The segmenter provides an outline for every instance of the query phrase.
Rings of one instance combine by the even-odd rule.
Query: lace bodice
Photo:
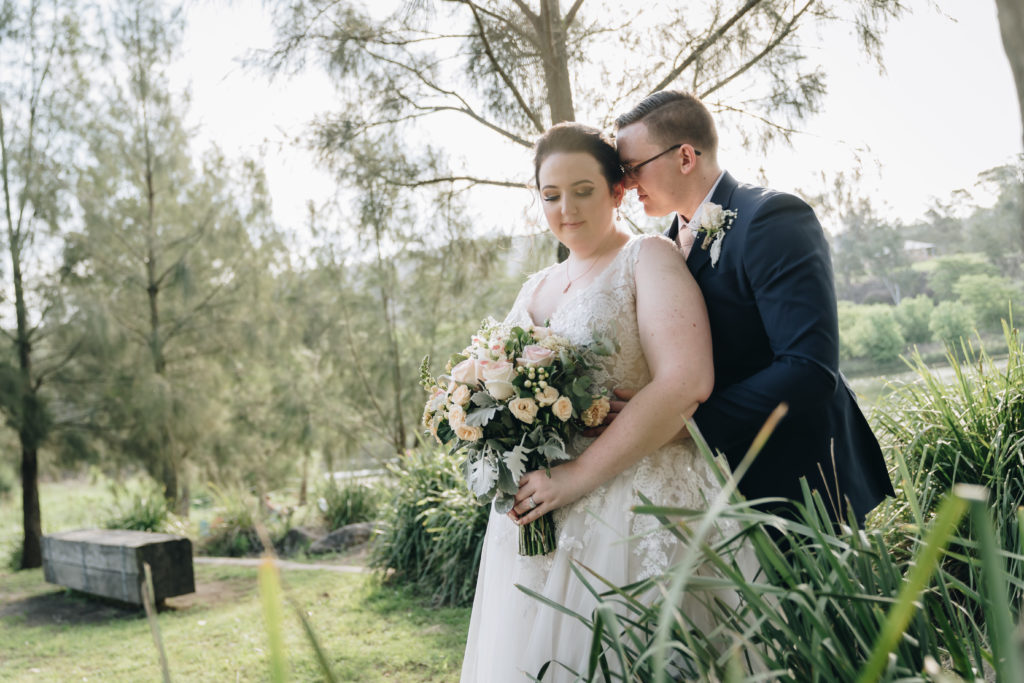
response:
[[[651,376],[641,347],[636,312],[636,298],[635,269],[641,246],[646,239],[667,239],[658,235],[639,235],[631,238],[599,275],[586,286],[569,294],[554,311],[549,320],[553,331],[578,345],[592,341],[597,333],[602,333],[617,342],[618,350],[612,355],[598,357],[594,380],[608,390],[618,387],[638,388],[650,382]],[[559,264],[554,264],[532,275],[524,284],[505,321],[511,324],[526,326],[534,323],[528,310],[537,289]]]

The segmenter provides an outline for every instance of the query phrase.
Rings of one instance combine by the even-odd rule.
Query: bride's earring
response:
[[[616,218],[615,216],[616,221],[620,221],[622,220],[622,216],[621,211],[619,207],[617,207],[616,210]]]

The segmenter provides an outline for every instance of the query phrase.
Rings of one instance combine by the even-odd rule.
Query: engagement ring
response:
[[[537,507],[538,507],[538,503],[535,502],[532,496],[530,496],[527,500],[528,505],[531,510]]]

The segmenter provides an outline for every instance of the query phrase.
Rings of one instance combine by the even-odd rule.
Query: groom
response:
[[[819,491],[834,519],[845,520],[848,503],[859,521],[893,489],[878,444],[838,368],[839,345],[836,298],[828,244],[812,209],[796,196],[739,183],[718,166],[716,126],[708,110],[696,96],[676,91],[659,91],[616,120],[616,142],[626,172],[625,189],[634,189],[648,216],[677,215],[666,235],[678,243],[706,301],[712,332],[715,378],[714,392],[692,417],[712,449],[722,452],[735,469],[773,408],[784,401],[789,409],[741,481],[738,488],[748,498],[777,497],[802,501],[800,478]]]

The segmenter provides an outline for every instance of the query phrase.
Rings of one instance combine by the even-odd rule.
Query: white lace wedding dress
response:
[[[571,570],[572,565],[591,570],[619,586],[656,575],[679,561],[686,548],[650,515],[634,515],[629,508],[642,504],[641,494],[657,504],[695,509],[704,508],[720,489],[713,471],[690,441],[663,447],[575,503],[555,512],[557,549],[547,556],[525,557],[518,554],[518,527],[506,516],[492,511],[486,532],[461,679],[462,683],[491,683],[532,681],[545,661],[556,660],[584,674],[592,635],[580,622],[523,593],[515,585],[523,585],[588,618],[597,602]],[[643,240],[665,238],[650,235],[633,237],[590,285],[572,293],[553,313],[549,323],[555,332],[578,344],[587,343],[598,330],[616,339],[620,348],[613,356],[602,357],[597,379],[605,388],[624,387],[639,389],[652,379],[640,345],[636,315],[634,270]],[[528,309],[536,288],[556,267],[552,266],[531,276],[522,288],[505,322],[522,325],[532,324]],[[567,669],[552,663],[542,681],[571,681],[577,679]],[[691,616],[704,610],[696,600],[689,597],[683,606]],[[581,438],[574,448],[581,451],[590,440]]]

